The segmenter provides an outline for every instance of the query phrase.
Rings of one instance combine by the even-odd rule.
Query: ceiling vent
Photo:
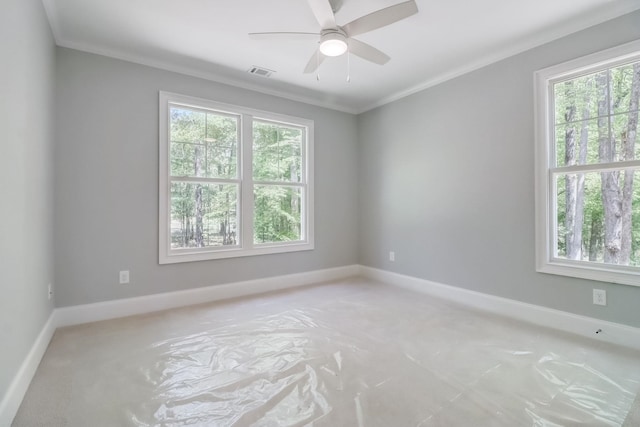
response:
[[[270,77],[275,71],[260,67],[256,66],[253,66],[247,71],[251,74],[257,75],[263,77]]]

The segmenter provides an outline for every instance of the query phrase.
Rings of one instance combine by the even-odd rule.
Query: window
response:
[[[160,92],[159,260],[160,264],[276,253],[313,249],[313,121],[173,94]]]
[[[638,135],[638,113],[640,98],[640,45],[639,41],[538,71],[536,77],[536,240],[537,270],[541,272],[640,286],[640,139]]]

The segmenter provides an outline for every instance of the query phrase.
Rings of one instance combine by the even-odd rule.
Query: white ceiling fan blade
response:
[[[348,40],[349,48],[349,52],[371,62],[381,65],[383,65],[389,61],[390,57],[381,51],[368,44],[362,42],[352,38]]]
[[[249,38],[256,40],[286,39],[293,40],[303,40],[316,39],[321,35],[317,33],[297,32],[260,32],[258,33],[249,33]]]
[[[408,17],[417,13],[418,9],[414,0],[404,2],[382,9],[359,18],[347,24],[342,27],[349,37],[355,36],[383,27]]]
[[[328,29],[336,27],[335,18],[331,5],[328,0],[308,0],[308,2],[312,10],[312,11],[320,25],[321,29]]]
[[[304,73],[308,74],[313,72],[317,70],[318,66],[323,62],[326,57],[317,49],[312,56],[306,66],[304,70]]]

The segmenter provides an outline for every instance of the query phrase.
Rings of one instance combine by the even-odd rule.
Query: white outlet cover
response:
[[[395,252],[391,251],[390,253],[389,251],[389,260],[393,262],[395,261]]]
[[[593,289],[593,304],[598,305],[606,306],[607,305],[606,298],[606,291],[601,289]]]
[[[119,274],[119,280],[120,284],[125,284],[129,283],[130,279],[128,270],[124,271],[120,271]]]

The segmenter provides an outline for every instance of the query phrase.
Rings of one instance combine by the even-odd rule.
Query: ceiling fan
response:
[[[267,32],[249,33],[250,37],[256,39],[272,39],[276,38],[297,39],[319,39],[319,48],[312,56],[304,69],[304,73],[312,73],[326,57],[335,57],[341,55],[348,51],[368,61],[382,65],[389,61],[390,57],[381,51],[370,45],[353,38],[353,37],[394,23],[417,13],[418,9],[415,0],[406,1],[371,13],[356,19],[342,26],[338,26],[335,20],[334,11],[329,0],[307,0],[321,28],[320,33],[296,32]]]

